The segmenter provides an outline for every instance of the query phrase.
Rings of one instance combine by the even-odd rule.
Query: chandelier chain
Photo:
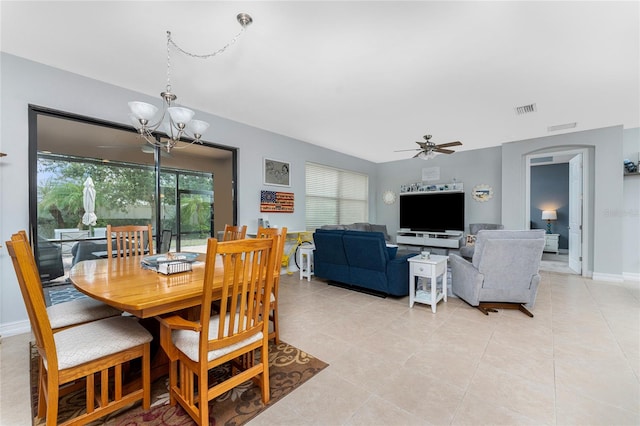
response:
[[[234,38],[221,48],[216,51],[212,53],[202,55],[189,52],[178,46],[171,36],[171,32],[167,31],[168,42],[176,48],[180,52],[188,56],[201,59],[207,59],[221,54],[234,44],[245,31],[245,26],[242,26],[240,32],[233,37]]]
[[[168,30],[167,33],[167,82],[166,89],[168,93],[171,93],[171,71],[170,73],[171,65],[170,48],[171,38],[171,34]]]

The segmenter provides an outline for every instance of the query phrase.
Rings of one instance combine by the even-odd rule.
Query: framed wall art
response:
[[[291,174],[290,163],[278,160],[264,158],[263,171],[263,181],[265,185],[290,187],[290,178]]]
[[[475,185],[472,192],[473,199],[480,202],[485,202],[489,200],[493,197],[493,188],[485,184]]]

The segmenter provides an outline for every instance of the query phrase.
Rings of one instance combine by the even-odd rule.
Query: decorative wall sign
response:
[[[489,200],[493,197],[493,189],[489,185],[483,184],[479,184],[481,185],[477,185],[473,188],[472,195],[475,200],[481,202],[485,202]]]
[[[383,202],[388,205],[395,203],[396,199],[396,195],[393,191],[389,190],[388,190],[384,192],[382,196]]]
[[[264,185],[283,186],[290,187],[290,163],[282,161],[265,158],[263,170],[264,176]]]
[[[430,167],[426,168],[422,168],[422,181],[435,181],[440,180],[440,167]]]
[[[294,193],[288,192],[283,192],[269,191],[261,190],[260,208],[260,212],[287,213],[294,213]]]

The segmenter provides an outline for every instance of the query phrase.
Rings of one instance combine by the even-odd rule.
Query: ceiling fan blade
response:
[[[420,150],[422,151],[418,153],[413,156],[412,158],[416,158],[420,156],[424,151]]]
[[[398,150],[394,151],[394,152],[398,152],[415,151],[419,151],[423,150],[420,148],[416,148],[418,149],[414,149]]]
[[[452,142],[441,144],[436,145],[437,148],[440,148],[454,146],[459,146],[463,144],[459,141],[454,141],[456,142]]]
[[[451,154],[455,152],[454,150],[445,149],[439,148],[434,148],[434,151],[440,153]]]

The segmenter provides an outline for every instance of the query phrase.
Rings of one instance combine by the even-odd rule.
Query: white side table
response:
[[[548,252],[552,252],[556,254],[560,253],[559,252],[559,234],[545,234],[545,246],[543,251]]]
[[[422,258],[420,254],[408,259],[410,266],[409,293],[410,297],[409,302],[410,307],[413,307],[414,303],[422,303],[431,305],[432,312],[436,314],[436,309],[437,303],[441,300],[447,301],[447,268],[448,256],[432,255],[428,258]],[[430,280],[430,290],[426,289],[416,289],[416,277],[426,278]],[[437,278],[442,276],[442,288],[438,291]]]
[[[313,252],[315,249],[315,245],[300,245],[298,249],[298,263],[300,267],[300,280],[306,277],[309,282],[313,274],[314,276],[313,267]]]

